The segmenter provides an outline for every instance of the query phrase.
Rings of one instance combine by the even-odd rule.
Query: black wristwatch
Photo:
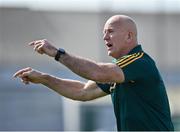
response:
[[[55,60],[58,61],[60,60],[58,59],[62,56],[60,55],[63,55],[65,54],[65,50],[61,48],[60,47],[57,51],[56,55],[55,56]]]

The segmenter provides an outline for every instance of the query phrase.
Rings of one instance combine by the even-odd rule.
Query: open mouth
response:
[[[111,48],[113,45],[109,43],[106,44],[108,48]]]

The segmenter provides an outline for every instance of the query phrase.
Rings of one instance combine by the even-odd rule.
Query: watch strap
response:
[[[65,54],[65,50],[61,48],[60,47],[57,51],[56,55],[55,56],[55,60],[58,61],[60,60],[58,59],[62,56],[61,55]]]

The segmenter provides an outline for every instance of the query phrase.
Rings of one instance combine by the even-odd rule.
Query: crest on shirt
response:
[[[116,83],[111,83],[109,91],[112,92],[113,92],[113,91],[116,87]]]

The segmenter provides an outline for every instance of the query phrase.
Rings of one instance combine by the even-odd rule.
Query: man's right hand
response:
[[[57,52],[57,48],[55,47],[51,44],[45,39],[41,40],[38,40],[30,42],[29,45],[34,47],[34,50],[41,54],[45,54],[51,57],[55,57],[55,56]]]
[[[43,75],[45,75],[45,73],[40,72],[29,67],[27,68],[25,68],[18,71],[12,76],[15,77],[19,77],[23,83],[28,84],[29,84],[29,82],[38,84],[39,83],[43,83],[44,79],[43,81]]]

